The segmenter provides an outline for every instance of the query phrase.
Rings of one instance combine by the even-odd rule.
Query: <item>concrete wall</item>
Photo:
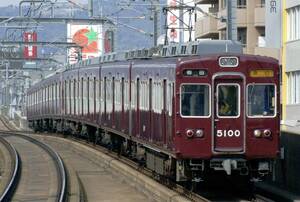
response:
[[[296,112],[300,112],[300,104],[295,104],[291,105],[287,104],[286,107],[286,120],[300,120],[300,113],[294,113]]]
[[[300,40],[296,40],[296,41],[287,42],[286,45],[286,72],[294,71],[299,70],[300,70],[300,61],[299,57],[300,55]]]

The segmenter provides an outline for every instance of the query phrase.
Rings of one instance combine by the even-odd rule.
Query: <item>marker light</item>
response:
[[[194,136],[194,131],[190,129],[189,128],[186,132],[187,137],[190,138]]]
[[[258,138],[261,137],[262,133],[260,130],[254,130],[254,136]]]
[[[202,138],[204,135],[204,131],[202,129],[198,129],[197,131],[196,129],[196,137]]]
[[[267,129],[263,131],[264,137],[270,137],[272,133],[271,132],[269,129]]]

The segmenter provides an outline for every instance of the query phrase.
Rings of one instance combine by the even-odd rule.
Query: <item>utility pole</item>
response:
[[[227,25],[226,36],[228,40],[232,40],[237,41],[237,31],[236,18],[237,4],[237,0],[227,0],[227,19],[226,21]]]
[[[152,8],[151,7],[153,14],[153,43],[154,47],[157,46],[158,35],[159,29],[159,18],[158,20],[159,14],[159,0],[151,0]]]
[[[180,44],[184,42],[184,12],[182,8],[184,2],[182,1],[184,0],[179,0],[179,17],[178,15],[179,19],[179,42]]]
[[[88,9],[89,17],[92,18],[93,16],[93,0],[89,0],[88,3]]]

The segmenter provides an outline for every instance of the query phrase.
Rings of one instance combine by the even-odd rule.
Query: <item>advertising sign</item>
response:
[[[26,59],[33,59],[37,58],[37,46],[24,46],[23,57]],[[26,32],[23,34],[24,42],[36,42],[37,40],[37,33],[35,32]]]
[[[68,42],[72,42],[77,44],[81,46],[82,48],[82,56],[81,54],[82,60],[84,60],[95,57],[99,57],[102,53],[103,49],[103,42],[102,25],[92,25],[72,24],[68,24],[67,27],[68,38]],[[73,64],[77,62],[78,60],[78,49],[74,48],[70,48],[68,53],[69,63],[69,64]]]

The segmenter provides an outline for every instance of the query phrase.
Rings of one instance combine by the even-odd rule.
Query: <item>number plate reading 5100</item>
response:
[[[240,135],[241,134],[239,130],[217,130],[217,137],[239,137]]]

